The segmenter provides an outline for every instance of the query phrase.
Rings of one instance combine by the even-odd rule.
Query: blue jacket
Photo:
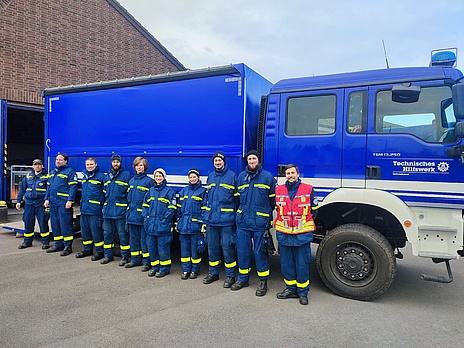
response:
[[[144,197],[142,212],[144,219],[144,227],[147,234],[156,236],[171,233],[172,226],[177,207],[176,208],[175,191],[167,185],[165,179],[161,184],[151,187]]]
[[[237,205],[237,178],[236,174],[225,166],[222,170],[216,170],[208,175],[207,182],[207,205],[205,217],[208,224],[212,226],[230,226],[235,225],[235,216]]]
[[[238,191],[240,200],[240,204],[237,213],[236,219],[237,227],[247,230],[256,231],[270,228],[273,218],[273,211],[275,208],[275,188],[276,182],[273,176],[260,165],[256,171],[250,171],[248,167],[238,175]]]
[[[37,176],[34,171],[27,174],[25,178],[22,180],[19,192],[17,196],[17,202],[20,202],[24,199],[26,205],[42,206],[44,202],[47,189],[47,181],[48,179],[47,170],[43,168],[41,172]]]
[[[82,188],[82,195],[80,207],[80,212],[85,215],[102,215],[102,210],[105,199],[103,190],[104,180],[104,175],[97,166],[93,171],[90,172],[86,170],[83,171]]]
[[[126,216],[126,222],[129,224],[139,225],[143,225],[142,207],[143,201],[145,195],[154,184],[153,180],[145,172],[140,174],[135,174],[129,182],[129,189],[127,197],[128,205]]]
[[[179,194],[179,200],[177,204],[178,229],[181,234],[197,234],[201,231],[201,227],[203,223],[203,216],[206,209],[206,189],[202,185],[200,181],[195,185],[190,184],[182,189]]]
[[[47,183],[48,187],[45,197],[45,200],[49,200],[50,204],[57,205],[65,205],[67,201],[74,201],[77,191],[78,185],[77,176],[74,170],[67,165],[65,165],[56,168],[49,174],[49,178]]]
[[[128,204],[127,201],[127,194],[129,186],[129,181],[131,177],[130,173],[120,168],[117,172],[111,171],[104,176],[104,186],[105,202],[103,208],[103,218],[112,219],[124,219]]]

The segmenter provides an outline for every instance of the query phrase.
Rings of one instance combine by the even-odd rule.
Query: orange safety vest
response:
[[[293,200],[290,199],[286,185],[279,185],[276,189],[276,196],[277,216],[274,225],[276,231],[288,234],[296,234],[312,232],[315,230],[315,226],[311,210],[311,199],[312,185],[301,183]]]

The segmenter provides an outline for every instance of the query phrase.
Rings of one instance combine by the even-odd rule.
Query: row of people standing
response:
[[[238,175],[227,168],[225,155],[218,151],[213,157],[214,171],[208,176],[206,189],[201,184],[199,171],[195,169],[189,170],[189,184],[181,191],[177,203],[174,190],[167,185],[165,171],[159,167],[154,173],[154,182],[147,175],[148,163],[143,157],[137,157],[133,164],[136,174],[131,178],[130,174],[122,168],[120,155],[113,155],[111,159],[111,170],[106,174],[101,173],[94,158],[87,159],[82,181],[81,226],[84,249],[75,256],[79,258],[92,255],[92,260],[105,264],[114,260],[113,252],[115,232],[119,236],[121,252],[120,266],[128,268],[142,265],[142,271],[149,271],[148,276],[163,277],[170,272],[171,264],[170,247],[172,240],[172,224],[176,219],[181,243],[182,279],[197,278],[201,259],[200,247],[203,232],[206,223],[209,264],[208,274],[202,283],[209,284],[219,279],[222,252],[226,276],[223,286],[234,291],[249,286],[253,251],[259,280],[256,295],[263,296],[267,293],[267,279],[270,273],[267,249],[268,231],[272,224],[273,212],[276,205],[276,185],[274,177],[260,166],[259,153],[253,150],[246,154],[247,169]],[[279,238],[279,234],[308,234],[306,239],[299,236],[288,245],[292,248],[301,243],[305,244],[300,256],[296,257],[291,249],[287,257],[282,257],[282,270],[290,258],[305,265],[296,265],[288,272],[290,265],[286,265],[284,275],[287,288],[276,296],[279,298],[299,297],[302,304],[307,304],[307,291],[309,287],[309,275],[310,243],[314,226],[313,217],[317,211],[317,201],[310,185],[300,184],[297,167],[293,165],[293,178],[297,178],[297,184],[287,187],[287,196],[281,194],[292,202],[297,192],[306,199],[298,203],[298,212],[281,209],[288,203],[281,200],[276,225],[279,242],[285,247],[289,238]],[[44,205],[50,209],[55,244],[48,252],[61,251],[62,257],[72,253],[72,212],[71,207],[77,188],[76,173],[67,166],[67,155],[57,154],[55,170],[49,175]],[[295,214],[299,214],[298,227],[292,222]],[[307,275],[297,274],[305,266]],[[299,186],[305,189],[300,192]]]

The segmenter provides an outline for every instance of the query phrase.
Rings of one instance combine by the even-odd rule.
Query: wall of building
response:
[[[158,48],[114,7],[114,1],[104,0],[36,0],[32,1],[16,0],[3,0],[0,9],[0,99],[31,104],[43,104],[41,90],[47,88],[150,75],[182,70],[183,66],[168,52]]]

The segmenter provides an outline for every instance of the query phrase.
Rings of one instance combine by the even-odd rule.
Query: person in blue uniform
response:
[[[182,272],[181,279],[185,280],[190,278],[195,280],[199,272],[201,260],[201,254],[198,249],[198,240],[203,238],[201,230],[203,223],[203,216],[206,206],[206,188],[202,186],[200,179],[200,173],[198,169],[191,169],[188,173],[189,184],[180,191],[177,206],[177,228],[180,234],[179,235],[181,247],[181,258]]]
[[[83,250],[77,253],[74,257],[81,258],[93,255],[91,260],[96,261],[103,258],[103,231],[102,226],[103,220],[102,213],[102,209],[104,202],[103,183],[104,185],[104,175],[99,168],[97,162],[94,158],[87,158],[85,162],[86,169],[83,171],[82,186],[82,192],[80,208],[80,222],[83,246]]]
[[[142,212],[144,219],[144,224],[151,267],[147,276],[161,278],[170,273],[171,267],[171,253],[170,249],[173,238],[172,233],[173,220],[177,209],[174,190],[167,185],[166,177],[166,173],[163,168],[159,168],[154,171],[154,176],[155,186],[151,187],[144,198]]]
[[[219,274],[221,263],[221,251],[224,259],[225,273],[226,277],[223,286],[225,288],[230,288],[236,279],[236,246],[235,235],[236,231],[235,220],[235,216],[237,204],[237,174],[227,168],[225,155],[221,152],[216,152],[213,157],[213,162],[215,170],[208,175],[207,182],[207,193],[208,201],[205,216],[207,224],[207,232],[206,236],[208,249],[209,267],[209,272],[202,282],[205,284],[209,284],[219,279]]]
[[[58,153],[55,160],[56,168],[49,173],[49,178],[47,183],[48,187],[46,193],[44,204],[45,208],[50,208],[50,220],[55,243],[53,247],[47,250],[47,254],[60,251],[60,256],[66,256],[72,253],[73,233],[73,224],[72,226],[73,212],[72,205],[76,195],[78,185],[77,176],[74,170],[68,166],[68,155],[63,153]]]
[[[25,229],[23,243],[17,247],[20,249],[31,247],[33,242],[34,236],[35,220],[37,219],[40,231],[42,247],[42,249],[49,249],[50,232],[48,222],[48,215],[45,211],[44,203],[47,187],[47,183],[48,177],[47,170],[43,168],[43,162],[39,159],[35,159],[32,164],[33,170],[22,180],[19,192],[17,198],[16,209],[21,210],[21,202],[24,202],[24,211],[23,218]]]
[[[111,168],[109,172],[105,174],[104,181],[104,186],[105,202],[103,208],[104,251],[104,257],[99,263],[104,264],[114,261],[114,255],[113,250],[115,233],[118,233],[120,243],[121,257],[119,266],[123,266],[129,262],[130,256],[129,234],[125,227],[125,216],[128,205],[127,200],[127,196],[131,174],[123,169],[122,164],[122,159],[120,155],[114,154],[111,158]]]
[[[126,221],[129,230],[131,253],[131,261],[125,264],[125,268],[130,268],[142,265],[142,271],[147,271],[151,268],[150,264],[145,232],[143,225],[142,207],[144,196],[152,186],[154,186],[153,180],[147,175],[148,163],[146,159],[139,156],[134,159],[133,166],[136,173],[129,181],[129,189],[127,198],[128,202],[128,209],[126,213]]]
[[[246,154],[247,164],[246,170],[239,174],[237,186],[240,200],[240,204],[236,214],[237,232],[237,248],[239,272],[238,280],[231,286],[231,290],[236,291],[248,286],[251,269],[252,250],[253,248],[256,267],[259,280],[258,286],[256,292],[256,296],[264,296],[267,291],[267,279],[270,273],[268,256],[265,238],[265,233],[271,226],[273,217],[272,214],[275,207],[275,179],[270,173],[262,168],[259,159],[259,152],[252,150]]]
[[[277,213],[274,225],[279,246],[281,258],[281,267],[286,287],[282,292],[277,293],[277,299],[299,298],[299,303],[303,305],[308,305],[308,295],[310,284],[310,279],[309,266],[311,258],[311,242],[313,239],[313,233],[316,228],[314,220],[316,218],[318,210],[318,201],[311,185],[301,182],[299,175],[299,169],[295,164],[291,164],[285,167],[286,182],[282,185],[279,185],[276,190],[276,199]]]

